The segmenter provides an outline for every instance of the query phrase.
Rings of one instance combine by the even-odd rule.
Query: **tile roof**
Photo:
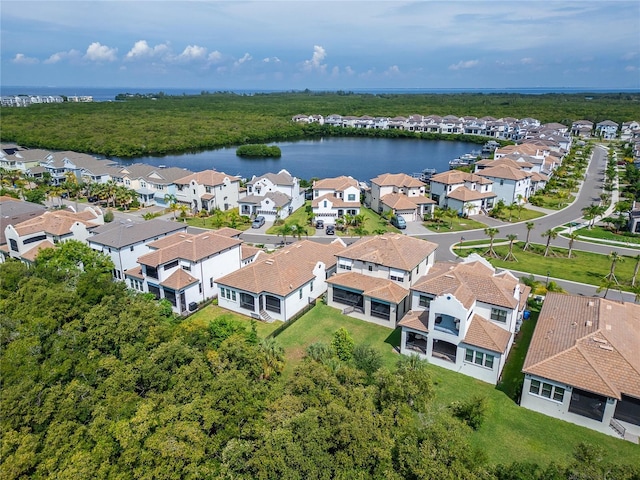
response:
[[[242,231],[234,228],[228,227],[223,227],[221,228],[213,231],[215,234],[234,238],[238,238],[242,232]]]
[[[416,266],[437,249],[438,244],[396,233],[387,233],[360,239],[338,254],[341,257],[368,262],[408,271],[413,270]]]
[[[248,195],[240,199],[238,203],[243,204],[260,205],[265,198],[269,199],[273,202],[276,207],[283,207],[291,202],[291,198],[287,195],[279,191],[273,192],[268,192],[264,195],[255,195],[257,194]]]
[[[354,187],[359,188],[358,181],[353,178],[349,176],[338,176],[340,177],[328,178],[322,179],[314,181],[312,189],[329,189],[337,191],[343,191],[350,187]]]
[[[344,248],[344,244],[340,239],[332,241],[329,245],[307,240],[302,240],[263,258],[259,257],[256,261],[239,270],[225,276],[217,280],[218,284],[257,294],[265,292],[281,296],[286,296],[315,278],[313,272],[318,262],[323,262],[328,270],[336,265],[336,254]]]
[[[371,183],[381,186],[393,186],[409,188],[410,187],[421,187],[425,186],[425,183],[413,177],[404,173],[390,174],[392,173],[386,173],[378,176],[371,180]]]
[[[37,204],[18,200],[11,197],[2,196],[0,199],[0,245],[1,245],[6,243],[5,234],[5,230],[8,225],[15,225],[27,220],[38,216],[45,212],[46,210],[44,206]]]
[[[513,167],[508,165],[503,164],[483,169],[478,172],[478,175],[485,177],[490,177],[517,181],[526,179],[531,176],[531,174],[522,170]]]
[[[478,315],[474,314],[463,342],[467,344],[503,354],[506,350],[511,337],[511,333]]]
[[[136,278],[140,280],[144,280],[144,275],[142,271],[142,267],[138,265],[138,266],[132,268],[124,271],[125,276],[130,276]]]
[[[405,327],[422,332],[427,333],[429,332],[428,327],[429,310],[417,311],[411,310],[405,314],[405,315],[397,325],[399,327]]]
[[[47,211],[37,217],[27,220],[13,226],[20,236],[28,235],[39,232],[44,232],[58,236],[66,234],[71,232],[71,227],[78,222],[83,224],[88,228],[100,225],[99,220],[100,216],[90,211],[85,211],[77,213],[67,210],[59,210],[55,211]]]
[[[548,293],[541,310],[523,368],[523,372],[574,386],[581,389],[619,399],[624,393],[640,399],[640,312],[640,306],[630,303],[622,303],[600,298]]]
[[[181,268],[179,268],[161,283],[162,286],[173,290],[180,290],[188,286],[193,284],[198,283],[198,279],[197,279]]]
[[[20,257],[30,262],[34,262],[37,256],[41,250],[49,248],[58,248],[53,243],[48,240],[44,240],[29,250],[25,252]]]
[[[255,256],[258,252],[262,252],[265,253],[263,249],[244,244],[242,244],[241,247],[241,256],[242,260],[246,260],[250,258]]]
[[[461,184],[467,182],[482,184],[487,184],[494,183],[489,180],[478,175],[465,172],[458,170],[450,170],[432,176],[430,180],[432,182],[440,183],[448,185],[457,184]]]
[[[414,201],[414,197],[410,197],[406,195],[398,193],[392,193],[383,196],[379,199],[382,203],[392,209],[397,210],[415,210],[419,205]],[[415,197],[416,199],[420,197]]]
[[[526,155],[536,156],[538,152],[537,146],[529,144],[521,144],[519,145],[509,145],[499,148],[495,152],[495,154],[503,154],[505,155],[515,153]]]
[[[522,160],[518,160],[518,158],[522,158],[522,156],[512,154],[507,156],[496,159],[486,159],[476,162],[476,166],[486,166],[487,168],[497,166],[506,165],[518,169],[531,168],[535,165],[527,161]]]
[[[223,184],[226,177],[232,182],[239,182],[241,178],[234,176],[225,174],[224,172],[220,172],[213,170],[205,170],[181,177],[175,180],[174,183],[182,185],[190,184],[194,179],[198,185],[215,186]]]
[[[197,262],[215,254],[239,245],[243,242],[238,239],[217,235],[212,232],[205,232],[184,239],[143,255],[138,259],[138,263],[155,267],[177,259],[183,259],[193,262]]]
[[[333,196],[335,195],[328,193],[312,200],[312,208],[317,208],[323,200],[329,200],[332,204],[333,208],[359,208],[361,205],[359,201],[348,202],[341,198]]]
[[[294,185],[295,179],[287,170],[283,169],[276,174],[272,173],[267,173],[259,177],[254,176],[251,180],[247,182],[247,185],[252,185],[259,181],[263,179],[268,179],[272,184],[277,185]]]
[[[465,186],[461,186],[448,193],[447,197],[465,202],[478,200],[486,198],[492,198],[497,196],[497,194],[493,192],[481,192],[477,190],[472,190]]]
[[[482,261],[469,261],[464,263],[442,262],[436,262],[426,274],[413,285],[412,290],[427,293],[438,296],[448,293],[454,295],[467,309],[476,301],[512,309],[518,305],[518,300],[513,295],[515,288],[519,283],[517,278],[510,274],[496,274],[494,269],[490,266],[485,265]]]
[[[370,276],[354,272],[348,272],[331,276],[326,283],[345,287],[362,292],[365,296],[397,304],[403,301],[409,293],[409,290],[388,279]]]
[[[108,223],[93,230],[95,234],[87,239],[90,242],[114,248],[120,248],[142,242],[152,240],[153,238],[162,236],[185,229],[185,225],[178,222],[159,219],[154,219],[144,222],[134,222],[127,220]]]
[[[165,248],[171,246],[188,239],[192,239],[195,235],[195,234],[184,232],[178,232],[165,236],[155,241],[148,243],[147,246],[153,249],[160,249]]]

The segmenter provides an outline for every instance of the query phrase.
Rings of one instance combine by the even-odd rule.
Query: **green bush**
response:
[[[465,402],[456,402],[452,403],[451,408],[453,415],[464,422],[474,430],[478,430],[485,419],[487,407],[487,399],[484,397],[474,397]]]
[[[348,361],[352,358],[354,350],[354,340],[346,329],[342,327],[334,333],[331,345],[334,350],[336,355],[340,360],[344,361]]]
[[[382,357],[380,353],[369,344],[358,344],[353,350],[353,360],[356,368],[363,371],[370,376],[382,366]]]
[[[242,157],[272,157],[277,158],[281,157],[281,149],[277,146],[270,146],[263,144],[250,144],[246,145],[242,145],[236,149],[236,155]]]
[[[104,222],[109,223],[113,221],[114,219],[114,213],[110,209],[106,211],[103,216],[104,220]]]

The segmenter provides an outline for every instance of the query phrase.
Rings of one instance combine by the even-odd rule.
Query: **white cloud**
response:
[[[234,64],[234,66],[239,66],[247,62],[251,61],[253,57],[248,53],[245,53],[244,56],[237,60]]]
[[[385,72],[385,75],[389,76],[390,75],[398,75],[401,73],[399,67],[396,65],[392,65],[394,66],[390,66]]]
[[[208,62],[213,64],[218,63],[222,60],[222,53],[216,50],[208,54],[207,58]]]
[[[168,52],[169,48],[168,44],[159,44],[152,47],[149,46],[146,40],[138,40],[134,45],[130,51],[126,54],[125,59],[148,58],[161,56]]]
[[[478,60],[468,60],[466,61],[461,61],[456,64],[453,64],[448,67],[451,70],[458,70],[471,68],[475,67],[480,64]]]
[[[187,60],[185,61],[204,59],[207,55],[207,48],[196,45],[188,45],[178,57],[181,60]]]
[[[638,71],[638,67],[632,65],[628,65],[630,66],[625,67],[625,71],[630,72],[635,72],[637,69]]]
[[[326,50],[322,46],[314,45],[314,52],[311,59],[305,61],[303,66],[304,70],[309,71],[316,71],[325,72],[327,65],[321,62],[326,58]]]
[[[61,61],[66,60],[79,59],[82,55],[80,51],[72,49],[73,50],[57,52],[51,55],[42,63],[49,64],[55,64]]]
[[[117,60],[117,48],[111,48],[105,45],[102,45],[98,42],[92,42],[87,49],[86,53],[83,57],[87,60],[99,62],[105,61],[110,62]]]
[[[520,59],[520,63],[523,65],[530,65],[534,63],[534,59],[530,57],[525,57]]]
[[[344,69],[346,74],[351,76],[355,74],[355,72],[352,68],[351,66],[346,66]]]
[[[39,63],[39,62],[38,58],[28,57],[21,53],[19,53],[12,59],[12,63],[24,65],[30,65]]]
[[[267,57],[263,59],[263,63],[279,63],[282,61],[277,57]]]

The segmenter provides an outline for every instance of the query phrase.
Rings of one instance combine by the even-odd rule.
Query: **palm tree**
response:
[[[436,229],[438,230],[440,229],[440,225],[444,216],[445,211],[441,208],[437,207],[434,210],[433,214],[433,218],[434,220],[437,224]]]
[[[535,227],[535,223],[533,222],[526,222],[527,234],[525,245],[523,247],[523,251],[526,251],[529,246],[530,233],[533,228]]]
[[[291,234],[296,237],[299,241],[300,240],[303,233],[303,231],[306,235],[306,228],[302,226],[297,222],[292,222],[288,224],[291,230]]]
[[[168,193],[164,195],[164,202],[169,205],[169,209],[173,212],[173,217],[175,221],[176,218],[177,202],[177,198],[174,194]]]
[[[544,254],[545,258],[548,254],[550,249],[550,244],[551,240],[557,238],[557,233],[554,229],[550,229],[541,234],[542,238],[546,237],[547,241],[545,250]]]
[[[450,229],[452,229],[453,220],[457,215],[457,211],[454,209],[450,207],[446,207],[445,211],[444,212],[444,216],[450,219],[449,228]]]
[[[484,229],[484,233],[490,238],[490,244],[489,248],[485,253],[486,256],[493,257],[497,257],[497,255],[494,250],[493,248],[493,244],[495,236],[499,233],[499,229],[491,227],[488,227]]]
[[[280,228],[278,234],[278,236],[282,235],[283,237],[283,245],[286,245],[286,239],[287,235],[291,235],[293,232],[293,230],[290,224],[284,223]]]
[[[261,370],[260,379],[267,380],[273,375],[281,373],[284,367],[284,349],[278,344],[274,338],[263,338],[258,345],[259,351],[259,358]]]
[[[568,236],[569,240],[568,254],[568,258],[572,258],[572,253],[574,242],[579,236],[579,234],[577,231],[573,231],[575,232],[571,232]]]
[[[632,287],[635,287],[636,281],[637,276],[640,269],[640,255],[637,255],[633,258],[636,262],[631,282]]]
[[[518,204],[515,202],[513,202],[506,207],[509,212],[509,214],[508,221],[511,222],[512,220],[512,214],[514,209],[516,209]]]
[[[516,239],[517,239],[517,235],[515,234],[507,234],[506,237],[509,241],[509,250],[507,255],[506,255],[504,260],[506,261],[510,259],[511,259],[517,262],[517,259],[514,255],[512,251],[513,249],[513,244]]]
[[[615,269],[618,262],[623,262],[623,259],[618,252],[612,251],[608,256],[611,261],[610,272],[605,276],[605,280],[613,281],[617,286],[618,282],[615,274]]]

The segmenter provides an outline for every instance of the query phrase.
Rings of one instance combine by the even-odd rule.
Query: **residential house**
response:
[[[0,151],[0,168],[3,168],[7,170],[18,170],[24,173],[27,173],[29,169],[36,167],[42,162],[45,161],[50,152],[42,149],[25,149],[15,146],[3,145]]]
[[[633,233],[640,233],[640,202],[633,202],[632,208],[629,212],[629,224],[628,222],[629,231]]]
[[[623,123],[621,128],[620,137],[621,140],[632,140],[635,134],[640,132],[640,122],[636,121],[629,121]]]
[[[42,215],[46,210],[44,206],[37,204],[20,200],[7,196],[0,196],[0,253],[2,253],[2,248],[6,243],[5,230],[8,225],[16,225],[25,221]],[[4,256],[0,254],[0,262]]]
[[[609,300],[604,298],[548,293],[542,307],[523,367],[525,376],[521,401],[523,407],[604,433],[638,441],[640,433],[640,332],[640,305]]]
[[[402,328],[401,341],[401,354],[416,354],[432,363],[479,379],[488,383],[497,384],[513,341],[515,333],[521,321],[530,289],[519,283],[518,279],[507,271],[498,273],[489,263],[480,256],[472,255],[461,263],[437,262],[411,288],[411,311],[397,324]]]
[[[337,220],[345,215],[358,215],[360,212],[360,189],[358,181],[349,176],[341,176],[334,178],[330,178],[314,181],[312,188],[313,192],[312,209],[315,219],[320,219],[329,224],[335,224]]]
[[[174,167],[167,168],[137,163],[120,168],[117,172],[112,174],[114,180],[118,185],[122,185],[136,192],[138,200],[142,206],[156,205],[165,207],[169,205],[166,199],[169,196],[177,196],[178,187],[176,182],[192,172],[185,169]]]
[[[502,200],[508,205],[514,202],[520,204],[525,203],[527,198],[534,193],[532,188],[530,179],[533,174],[507,164],[503,164],[481,169],[477,174],[492,181],[493,182],[492,189],[497,201]]]
[[[488,211],[493,207],[496,194],[492,191],[493,183],[492,181],[482,176],[457,170],[450,170],[432,176],[429,181],[430,185],[430,197],[440,208],[451,208],[457,211],[461,215],[473,215]]]
[[[239,200],[240,214],[252,217],[259,216],[264,216],[266,221],[274,221],[278,218],[284,219],[294,211],[303,206],[305,201],[304,194],[300,189],[299,180],[284,169],[275,174],[269,173],[259,177],[254,176],[246,185],[246,195]]]
[[[210,211],[219,209],[224,211],[239,207],[240,178],[213,170],[205,170],[196,173],[192,173],[175,180],[176,190],[175,195],[178,202],[189,205],[192,211],[197,212],[204,210]]]
[[[571,135],[586,139],[590,138],[593,130],[593,122],[586,120],[579,120],[572,123],[571,131]]]
[[[418,179],[403,173],[392,174],[386,172],[371,180],[371,187],[365,198],[365,202],[369,204],[374,211],[381,214],[390,211],[397,215],[402,215],[406,221],[420,221],[426,216],[430,216],[433,210],[434,203],[425,196],[426,184]],[[399,198],[400,194],[405,198]]]
[[[130,287],[140,291],[152,293],[159,299],[168,299],[175,313],[184,314],[194,310],[197,304],[218,296],[217,279],[239,269],[242,265],[242,240],[214,231],[206,231],[197,235],[186,232],[178,232],[160,239],[147,245],[151,251],[136,259],[139,265],[125,272],[125,277]]]
[[[270,255],[262,255],[250,264],[217,280],[219,290],[218,305],[232,311],[266,321],[288,321],[327,291],[327,277],[334,273],[336,268],[336,253],[344,249],[346,245],[339,238],[327,245],[307,240],[298,241]]]
[[[47,211],[36,217],[28,219],[14,225],[10,224],[5,227],[4,235],[7,241],[6,250],[9,257],[21,259],[32,263],[40,249],[53,247],[58,243],[70,240],[86,241],[91,234],[91,230],[105,223],[102,211],[96,207],[86,207],[81,213],[70,210],[63,210]]]
[[[605,120],[596,124],[595,131],[596,135],[602,137],[600,138],[608,140],[611,139],[615,139],[617,136],[619,126],[617,123],[610,120]]]
[[[73,175],[78,183],[81,181],[83,168],[95,167],[100,160],[87,154],[70,151],[64,151],[60,152],[53,152],[48,154],[40,165],[50,177],[50,183],[53,185],[61,185],[69,180],[69,175]]]
[[[429,268],[434,262],[437,244],[400,234],[388,233],[383,235],[362,238],[337,254],[338,273],[327,280],[328,286],[327,302],[329,306],[342,309],[343,313],[353,317],[395,329],[397,323],[410,308],[409,289]]]
[[[186,224],[159,219],[154,219],[144,222],[135,222],[128,220],[108,223],[93,230],[93,235],[87,239],[88,245],[92,248],[108,255],[114,264],[114,270],[113,275],[116,280],[125,280],[125,271],[132,269],[138,265],[137,259],[151,250],[149,244],[162,238],[178,232],[185,232],[187,228]]]

